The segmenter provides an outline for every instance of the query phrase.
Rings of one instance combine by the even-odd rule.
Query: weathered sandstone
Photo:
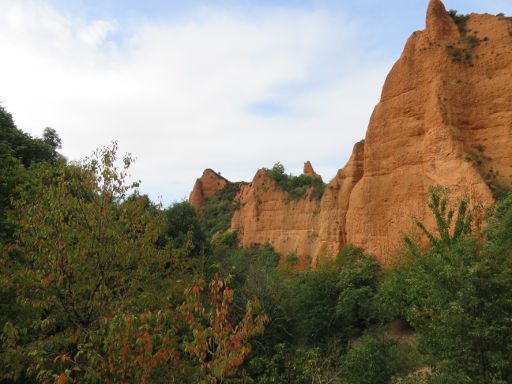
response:
[[[203,174],[200,178],[196,180],[194,187],[189,197],[189,203],[193,206],[196,211],[200,210],[204,204],[204,202],[226,186],[229,181],[211,169],[206,169]]]
[[[308,161],[304,163],[303,173],[305,176],[309,176],[317,179],[321,179],[321,176],[316,173],[310,161]]]
[[[500,186],[512,187],[512,19],[490,15],[471,14],[465,25],[457,25],[439,0],[430,0],[425,30],[416,32],[409,38],[402,55],[386,79],[380,101],[373,112],[365,139],[355,145],[351,158],[327,186],[321,200],[313,199],[310,192],[301,200],[292,200],[260,169],[251,183],[242,187],[238,196],[240,207],[233,217],[232,230],[239,232],[242,245],[270,243],[284,255],[295,253],[303,263],[315,265],[321,257],[333,257],[343,245],[350,243],[359,246],[376,255],[382,265],[388,265],[402,241],[404,233],[410,231],[415,217],[433,228],[433,223],[425,205],[425,195],[431,185],[447,186],[457,197],[467,194],[486,204],[493,203],[492,191]],[[309,163],[303,174],[315,174]]]

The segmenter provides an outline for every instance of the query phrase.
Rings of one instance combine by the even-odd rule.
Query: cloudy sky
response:
[[[427,0],[93,0],[0,0],[0,101],[14,116],[18,127],[38,137],[46,126],[56,128],[63,141],[63,152],[69,159],[78,160],[88,155],[96,148],[117,140],[122,152],[130,152],[138,158],[131,174],[142,181],[142,191],[166,204],[185,198],[204,168],[213,168],[231,180],[250,180],[258,167],[270,167],[279,160],[290,172],[299,173],[305,160],[311,160],[316,169],[328,181],[348,159],[353,144],[363,138],[372,109],[377,101],[387,72],[398,57],[407,38],[414,30],[423,29]],[[508,0],[446,0],[446,6],[464,12],[512,13],[512,2]]]

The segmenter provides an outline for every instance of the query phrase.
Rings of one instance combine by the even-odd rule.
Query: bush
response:
[[[468,207],[468,201],[462,200],[457,210],[449,208],[447,200],[433,192],[430,206],[437,220],[437,232],[428,232],[423,225],[417,224],[430,240],[432,248],[425,250],[409,239],[409,250],[403,265],[394,271],[396,307],[417,332],[420,350],[434,360],[435,375],[445,372],[456,372],[459,377],[466,377],[473,383],[509,382],[512,372],[512,328],[509,323],[512,313],[512,302],[509,297],[512,290],[512,263],[510,259],[511,217],[508,204],[499,207],[494,220],[484,234],[471,232],[472,212]]]
[[[458,11],[454,10],[450,10],[449,13],[452,18],[457,26],[459,30],[462,34],[466,32],[466,25],[468,18],[469,20],[469,15],[459,14]]]
[[[229,229],[231,225],[231,221],[234,213],[238,207],[235,198],[240,188],[240,183],[228,183],[224,188],[216,193],[216,194],[206,201],[199,214],[199,218],[204,232],[208,238],[219,232],[223,232]]]
[[[336,306],[338,298],[339,290],[337,286],[338,278],[337,272],[332,270],[312,270],[297,273],[295,278],[289,281],[286,288],[286,298],[289,313],[294,322],[292,330],[297,340],[309,346],[319,345],[330,339],[342,335],[344,330],[341,327],[336,314]]]
[[[294,176],[290,174],[286,174],[284,166],[280,163],[276,163],[269,171],[268,169],[266,174],[278,184],[280,188],[287,192],[291,200],[303,198],[308,190],[312,189],[311,198],[315,200],[319,200],[322,198],[325,188],[325,184],[321,178],[312,178],[314,177],[304,175]]]
[[[0,371],[12,377],[16,368],[24,370],[39,382],[55,382],[55,375],[63,376],[66,369],[76,382],[87,382],[85,376],[99,368],[97,355],[102,352],[87,344],[97,335],[101,320],[112,318],[124,310],[130,312],[164,308],[174,282],[167,273],[172,261],[171,254],[155,246],[164,224],[156,206],[148,205],[148,200],[138,194],[134,184],[127,181],[127,170],[131,162],[131,157],[122,158],[124,165],[120,170],[116,165],[117,145],[96,152],[95,157],[78,166],[61,165],[57,168],[42,169],[14,203],[10,217],[16,225],[15,242],[9,253],[0,253],[0,262],[5,269],[5,278],[11,287],[16,287],[16,302],[30,310],[24,322],[6,323],[9,333],[5,334],[0,363]],[[5,364],[3,356],[11,356],[16,365]],[[23,366],[28,356],[29,367]]]
[[[337,286],[339,294],[336,306],[336,314],[342,327],[349,329],[357,328],[362,329],[366,327],[372,322],[375,317],[375,307],[374,300],[379,282],[381,277],[381,267],[373,257],[364,253],[362,249],[346,245],[337,257],[337,263],[341,271],[338,277]]]
[[[166,221],[164,233],[167,239],[175,249],[180,249],[184,250],[187,256],[197,256],[205,252],[207,245],[206,237],[202,229],[201,225],[194,209],[186,200],[182,202],[176,203],[164,211]]]
[[[480,43],[480,41],[476,35],[472,34],[473,35],[468,35],[464,36],[463,41],[465,42],[473,48],[479,45]]]
[[[251,376],[255,377],[255,383],[262,384],[287,383],[302,384],[322,383],[322,357],[319,349],[311,349],[307,350],[299,348],[295,350],[288,345],[284,344],[277,344],[274,353],[270,358],[258,358],[251,360],[248,368],[251,373]]]
[[[292,252],[286,256],[286,265],[291,267],[295,266],[299,263],[299,259],[296,253]]]
[[[343,378],[347,384],[388,384],[394,376],[406,374],[412,371],[419,365],[419,361],[413,358],[418,355],[414,351],[413,347],[405,343],[400,344],[398,341],[387,338],[382,335],[372,335],[366,334],[361,339],[357,340],[353,346],[343,358],[342,367]]]

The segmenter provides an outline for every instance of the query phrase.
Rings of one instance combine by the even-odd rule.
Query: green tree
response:
[[[457,211],[449,206],[447,190],[439,187],[429,189],[430,201],[427,205],[431,210],[435,219],[437,234],[429,231],[422,222],[416,221],[417,226],[429,240],[432,247],[438,248],[455,244],[461,239],[468,235],[472,230],[472,225],[476,207],[469,210],[469,202],[467,198],[460,200]],[[406,243],[414,253],[418,251],[415,243],[408,237],[405,238]]]
[[[18,129],[14,123],[12,116],[4,108],[0,106],[0,157],[9,154],[18,159],[26,166],[30,165],[33,162],[51,162],[56,160],[56,153],[52,147],[40,139],[34,138]]]
[[[183,202],[175,203],[165,210],[165,226],[164,233],[167,239],[175,249],[180,249],[184,251],[186,257],[204,254],[207,250],[208,246],[205,235],[202,229],[201,224],[193,207],[188,202],[184,201]]]
[[[438,203],[430,204],[438,225],[437,234],[430,233],[431,248],[422,252],[417,244],[409,242],[409,252],[406,258],[393,274],[393,278],[386,290],[395,301],[394,305],[402,315],[417,331],[420,351],[433,358],[436,374],[457,377],[458,382],[487,383],[508,383],[512,377],[512,300],[509,293],[512,289],[512,268],[509,250],[496,245],[503,239],[510,237],[506,222],[502,225],[496,224],[492,227],[488,236],[480,232],[470,233],[472,213],[466,201],[459,202],[458,215],[454,225],[448,226],[454,211],[444,207],[443,200],[433,195],[431,200]]]
[[[208,287],[201,283],[189,288],[186,292],[186,299],[180,310],[187,325],[191,331],[191,336],[185,342],[185,351],[197,361],[205,375],[207,383],[222,383],[227,378],[234,376],[250,352],[249,340],[255,336],[263,333],[265,324],[268,318],[262,311],[257,300],[251,300],[246,303],[246,311],[243,317],[238,323],[231,320],[230,315],[234,293],[219,276],[215,275]]]
[[[297,340],[306,345],[311,347],[325,342],[329,339],[334,338],[345,333],[336,314],[336,308],[339,292],[337,285],[337,271],[326,269],[320,269],[318,270],[306,271],[297,273],[296,277],[289,281],[286,288],[286,295],[281,299],[286,300],[288,309],[289,317],[293,319],[292,326],[292,331]]]
[[[147,199],[138,195],[135,188],[137,184],[128,182],[128,169],[132,161],[129,156],[122,158],[123,167],[117,168],[117,145],[99,151],[82,164],[69,166],[63,164],[56,168],[39,169],[33,182],[24,188],[11,213],[11,219],[15,224],[15,244],[1,258],[16,288],[17,301],[32,310],[32,317],[22,324],[9,324],[5,344],[13,361],[23,356],[27,359],[29,375],[41,382],[53,382],[63,368],[52,361],[57,357],[65,355],[70,357],[70,362],[76,362],[71,377],[86,377],[98,368],[86,361],[90,358],[92,362],[98,351],[88,343],[98,330],[101,320],[121,313],[157,309],[163,305],[170,282],[168,267],[172,261],[171,253],[154,245],[163,228],[163,218],[155,207],[149,206]],[[76,357],[80,352],[82,361],[78,362]]]
[[[374,302],[381,276],[381,268],[377,261],[371,256],[367,254],[361,249],[356,247],[346,246],[338,256],[337,262],[341,270],[338,277],[337,286],[339,293],[336,306],[336,314],[340,322],[340,326],[349,331],[356,328],[363,329],[376,319],[375,306]]]
[[[286,344],[278,344],[274,347],[275,351],[270,357],[262,358],[257,358],[250,361],[249,368],[254,378],[254,382],[260,384],[294,383],[295,384],[322,384],[327,382],[324,378],[325,371],[320,348],[306,349],[300,348],[294,349]]]
[[[12,223],[7,222],[7,213],[11,207],[11,201],[15,196],[15,192],[19,185],[21,185],[27,181],[27,172],[21,161],[6,152],[2,152],[0,147],[0,244],[10,241],[12,239],[13,231]]]
[[[417,356],[412,347],[405,343],[400,344],[398,341],[388,338],[381,334],[374,335],[366,334],[356,341],[356,342],[343,358],[342,367],[342,374],[344,379],[347,384],[385,384],[390,383],[393,377],[397,375],[405,375],[413,370],[417,367],[419,362],[413,359]]]
[[[27,179],[26,170],[31,164],[43,162],[55,163],[59,158],[56,148],[51,147],[42,140],[33,138],[29,135],[22,132],[15,125],[12,117],[4,108],[0,106],[0,242],[8,242],[12,237],[12,225],[9,225],[6,220],[6,213],[11,207],[11,200],[17,196],[15,194],[18,187]],[[57,138],[59,137],[53,129],[52,134]]]
[[[58,134],[55,129],[48,127],[44,129],[43,135],[43,139],[44,143],[51,147],[54,151],[61,148],[62,146],[62,142]]]

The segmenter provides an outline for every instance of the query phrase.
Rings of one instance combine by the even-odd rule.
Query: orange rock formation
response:
[[[211,169],[206,169],[203,173],[202,177],[196,180],[194,187],[189,197],[189,203],[193,206],[196,211],[200,210],[204,204],[204,202],[226,186],[229,181]]]
[[[512,185],[512,20],[505,17],[475,14],[457,25],[440,0],[431,0],[428,9],[425,30],[416,32],[409,38],[402,55],[386,79],[381,98],[372,115],[365,140],[356,144],[349,162],[327,186],[321,200],[314,200],[309,192],[302,200],[292,200],[260,169],[250,184],[242,186],[238,198],[240,205],[232,220],[232,230],[237,231],[242,245],[271,243],[282,254],[295,253],[306,263],[316,264],[320,257],[333,257],[343,245],[350,243],[361,247],[374,254],[383,265],[388,265],[404,234],[413,227],[413,219],[417,218],[434,227],[425,203],[425,194],[430,186],[443,185],[459,196],[468,194],[490,204],[494,187]]]
[[[316,173],[310,161],[308,161],[304,163],[303,173],[305,176],[309,176],[317,179],[321,179],[321,176]]]

